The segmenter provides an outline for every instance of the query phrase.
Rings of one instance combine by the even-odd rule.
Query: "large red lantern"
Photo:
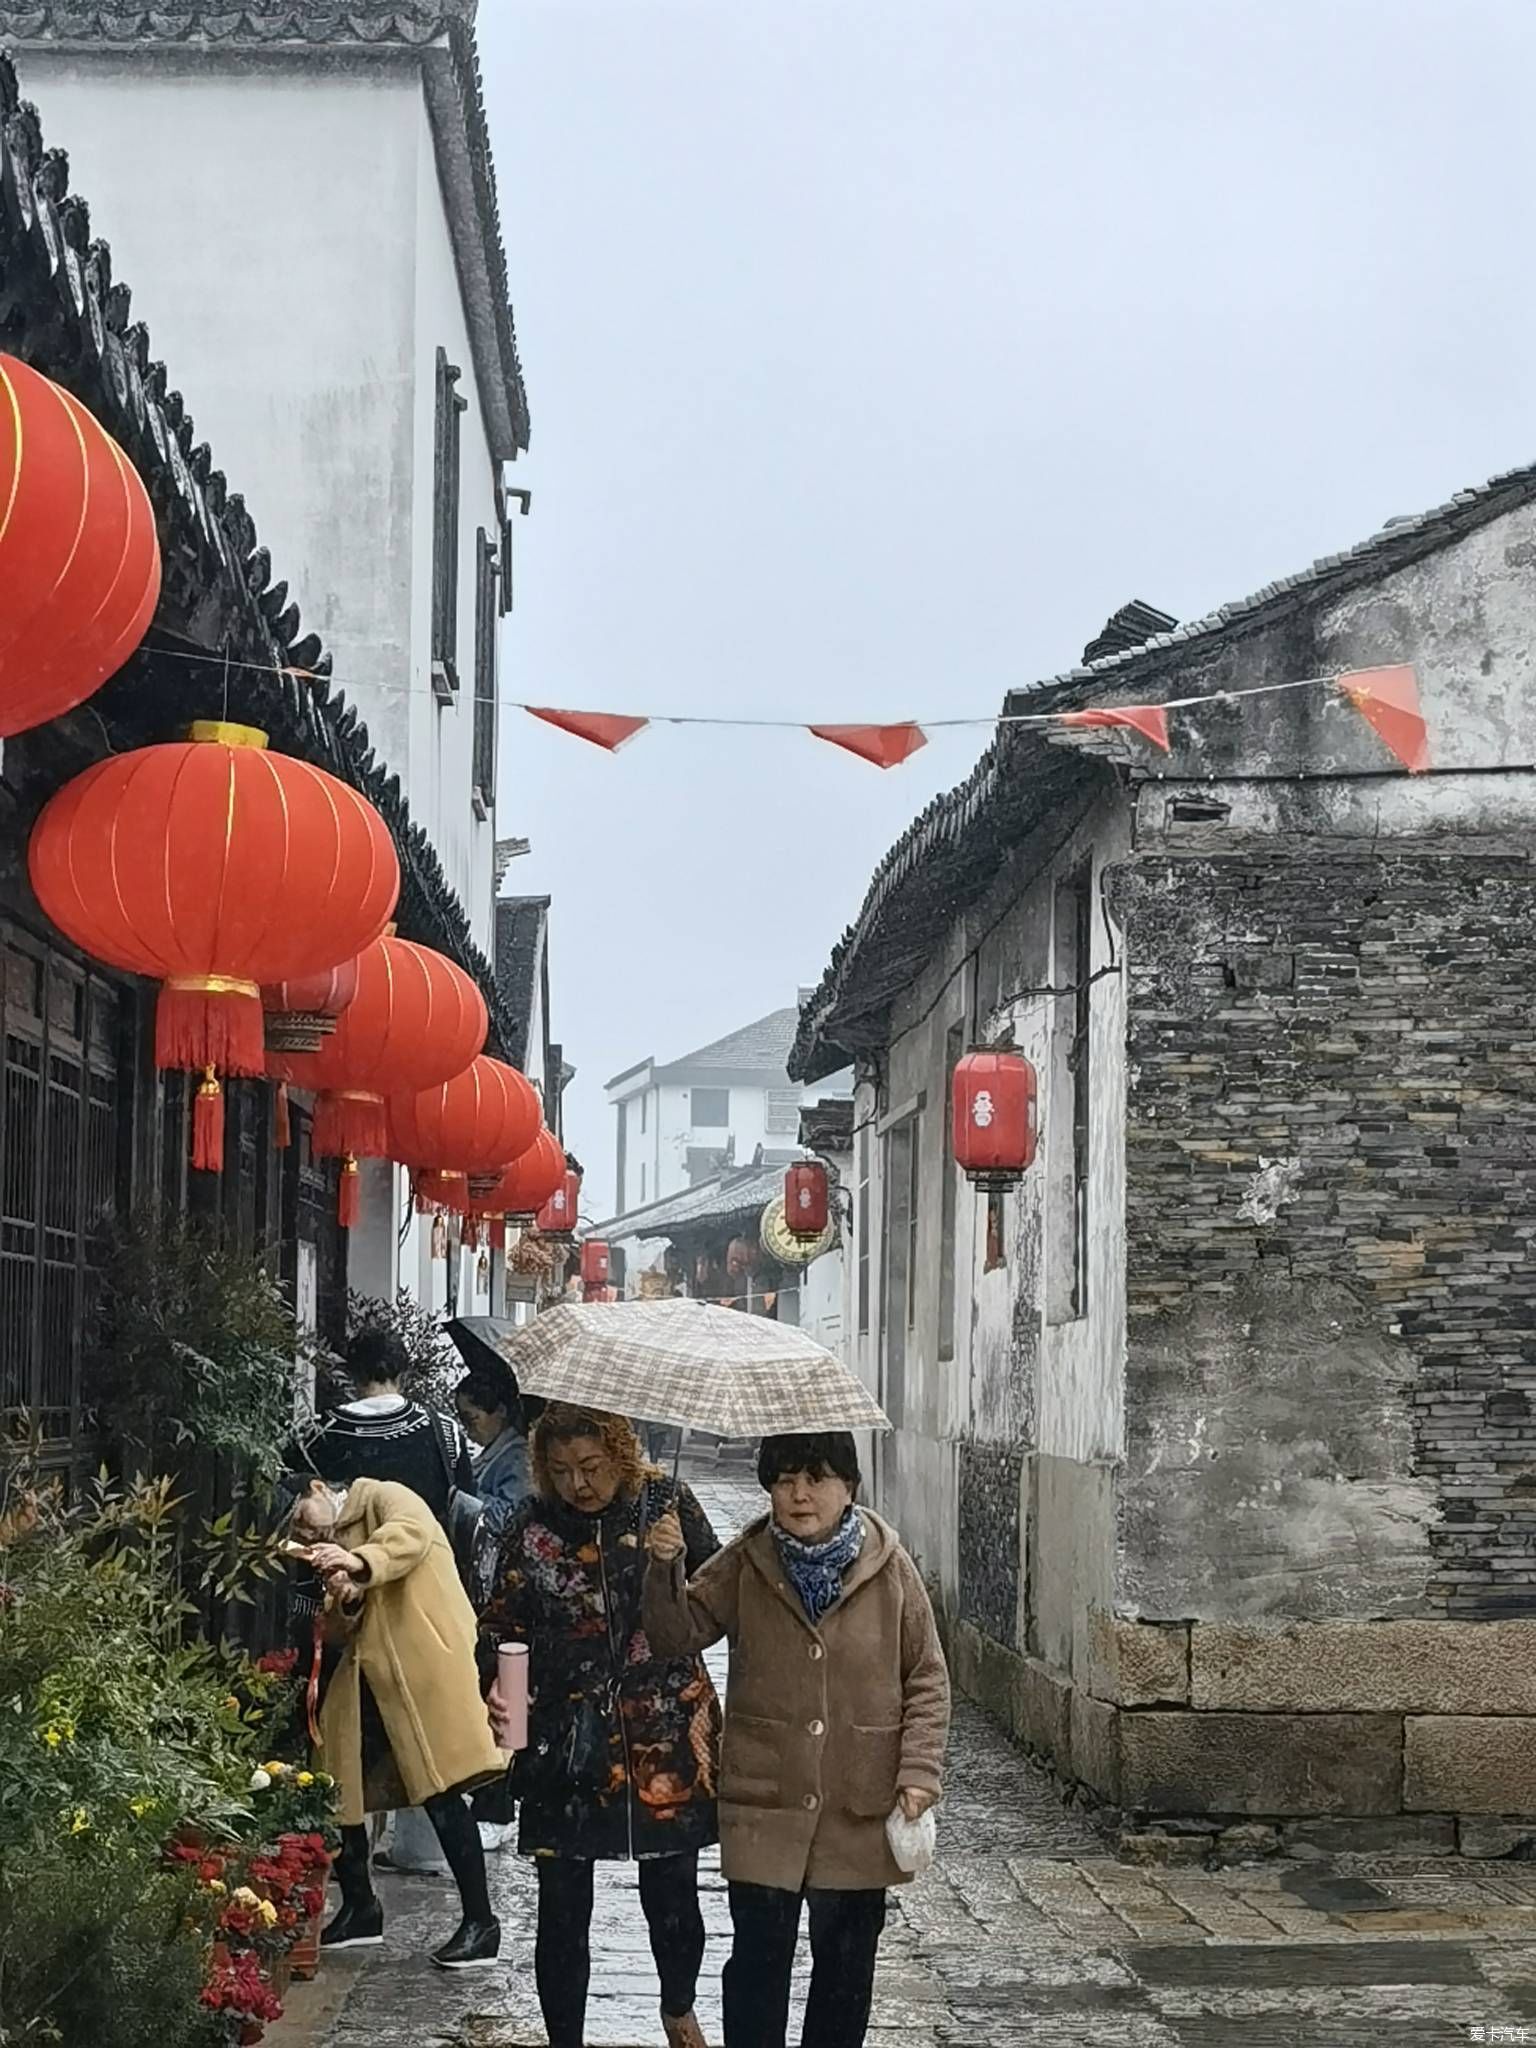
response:
[[[568,1167],[563,1173],[561,1181],[537,1215],[536,1226],[541,1235],[567,1239],[574,1234],[578,1218],[581,1176]]]
[[[70,783],[45,806],[31,837],[28,868],[39,903],[56,924],[83,949],[109,964],[159,980],[155,1058],[161,1068],[203,1071],[197,1106],[195,1164],[216,1169],[222,1162],[222,1111],[216,1074],[259,1075],[265,1071],[261,985],[319,973],[356,954],[383,930],[399,893],[399,864],[384,820],[358,792],[305,762],[268,752],[264,735],[248,727],[211,722],[194,726],[190,740],[107,757]]]
[[[388,1107],[391,1157],[422,1174],[417,1193],[467,1212],[472,1182],[480,1181],[479,1194],[493,1192],[508,1162],[517,1160],[536,1139],[542,1118],[538,1096],[523,1074],[512,1067],[482,1054],[450,1081],[432,1090],[391,1097]]]
[[[121,449],[73,395],[15,358],[0,354],[0,737],[9,737],[61,715],[93,694],[133,654],[152,618],[160,591],[161,565],[153,511],[142,481]]]
[[[786,1172],[784,1194],[785,1222],[792,1236],[806,1240],[818,1239],[826,1232],[829,1216],[829,1182],[826,1166],[817,1160],[793,1165]]]
[[[955,1066],[952,1091],[952,1140],[956,1161],[975,1185],[993,1191],[1009,1188],[1021,1180],[1035,1159],[1038,1139],[1036,1073],[1030,1062],[1016,1051],[980,1049],[965,1056]]]
[[[312,1143],[317,1156],[342,1158],[341,1219],[346,1226],[356,1221],[358,1207],[357,1158],[389,1156],[389,1134],[386,1101],[392,1095],[436,1088],[467,1068],[484,1043],[488,1022],[485,1000],[472,979],[440,953],[388,934],[360,954],[356,994],[317,1054],[275,1056],[269,1064],[274,1076],[317,1093]]]

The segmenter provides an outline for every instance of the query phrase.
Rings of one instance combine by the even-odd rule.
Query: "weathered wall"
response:
[[[1034,1650],[1070,1672],[1088,1606],[1110,1597],[1115,1539],[1109,1471],[1121,1448],[1124,1340],[1123,1249],[1124,1010],[1118,939],[1096,907],[1091,937],[1088,1293],[1084,1315],[1050,1315],[1051,1261],[1062,1253],[1048,1213],[1071,1131],[1063,1103],[1051,1101],[1051,1036],[1056,1004],[1052,937],[1056,884],[1093,859],[1096,877],[1128,847],[1128,806],[1111,790],[1073,815],[1058,818],[1007,861],[991,894],[950,933],[945,953],[897,1005],[882,1086],[860,1089],[855,1123],[872,1119],[870,1329],[850,1350],[883,1398],[889,1394],[888,1337],[882,1338],[885,1125],[919,1103],[920,1176],[914,1317],[906,1336],[905,1395],[898,1431],[879,1449],[880,1497],[940,1586],[947,1608],[1013,1651]],[[1033,1171],[1003,1202],[1002,1260],[988,1268],[987,1202],[953,1166],[947,1119],[949,1034],[959,1025],[965,1047],[1009,1027],[1041,1078],[1042,1153]],[[955,1310],[952,1355],[942,1355],[943,1182],[955,1178]]]
[[[1536,979],[1536,872],[1527,856],[1469,845],[1409,847],[1310,838],[1285,849],[1260,840],[1211,859],[1145,852],[1112,883],[1130,957],[1129,1290],[1131,1353],[1122,1594],[1123,1610],[1159,1618],[1372,1617],[1438,1609],[1461,1615],[1536,1613],[1536,1337],[1531,1243],[1536,1236],[1536,1041],[1528,993]]]

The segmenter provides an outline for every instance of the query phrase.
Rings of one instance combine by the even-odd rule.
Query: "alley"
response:
[[[1536,1866],[1427,1857],[1343,1857],[1333,1864],[1277,1862],[1224,1871],[1133,1868],[1114,1859],[1080,1816],[1064,1808],[1049,1783],[972,1706],[958,1702],[938,1868],[897,1898],[885,1945],[870,2048],[1058,2048],[1345,2048],[1389,2039],[1398,2048],[1469,2042],[1536,2044]],[[318,1983],[294,1992],[288,2021],[272,2033],[273,2048],[534,2048],[544,2040],[531,1973],[534,1896],[531,1869],[510,1853],[494,1862],[496,1895],[507,1934],[500,1971],[451,1981],[430,1970],[425,1953],[452,1915],[446,1886],[433,1879],[383,1878],[389,1923],[383,1958],[328,1962]],[[588,2039],[593,2048],[637,2048],[660,2040],[654,1980],[631,1873],[614,1866],[600,1884]],[[711,2041],[719,2043],[719,1973],[730,1939],[724,1887],[713,1859],[705,1880],[711,1952],[700,2010]],[[697,1488],[722,1536],[755,1511],[756,1493],[741,1482],[701,1479]]]

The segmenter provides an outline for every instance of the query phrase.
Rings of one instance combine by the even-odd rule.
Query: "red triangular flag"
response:
[[[1407,664],[1345,673],[1338,678],[1338,687],[1354,707],[1367,720],[1396,758],[1412,773],[1423,773],[1430,767],[1426,723],[1422,715],[1415,668]]]
[[[1086,728],[1127,727],[1137,731],[1166,754],[1170,752],[1167,711],[1163,706],[1126,706],[1121,707],[1089,709],[1061,714],[1060,722],[1066,725]]]
[[[927,744],[926,735],[917,723],[907,722],[893,725],[813,725],[808,728],[812,735],[848,751],[882,769],[890,769],[903,763]]]
[[[527,706],[530,715],[608,751],[615,752],[650,723],[645,717],[565,710]]]

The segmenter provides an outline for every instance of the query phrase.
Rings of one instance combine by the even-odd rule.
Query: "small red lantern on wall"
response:
[[[610,1275],[610,1248],[606,1241],[589,1238],[583,1241],[581,1247],[581,1279],[587,1289],[608,1287]]]
[[[952,1095],[952,1141],[956,1160],[974,1184],[989,1191],[1009,1188],[1021,1180],[1035,1159],[1038,1139],[1038,1090],[1035,1069],[1023,1055],[1013,1050],[981,1049],[964,1056],[955,1066]]]
[[[786,1223],[793,1236],[808,1240],[819,1239],[827,1228],[829,1213],[829,1186],[827,1169],[823,1163],[814,1161],[795,1164],[786,1172],[784,1198]]]
[[[561,1184],[538,1213],[536,1223],[537,1231],[548,1237],[570,1237],[574,1232],[577,1220],[582,1177],[568,1167]]]

